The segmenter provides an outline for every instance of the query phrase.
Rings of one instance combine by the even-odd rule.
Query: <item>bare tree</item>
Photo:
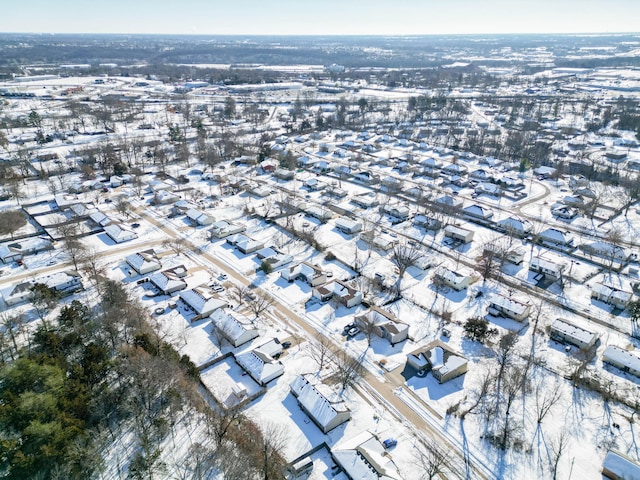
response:
[[[215,411],[211,410],[206,412],[206,423],[208,434],[212,436],[217,446],[222,445],[225,439],[232,429],[243,423],[246,419],[242,412],[241,408],[240,409],[237,405],[226,408],[222,408]]]
[[[269,309],[269,308],[274,302],[273,298],[264,293],[256,292],[253,298],[248,301],[248,306],[251,311],[254,315],[254,319],[256,319],[263,313]]]
[[[335,357],[337,364],[337,371],[336,376],[343,392],[349,387],[353,386],[363,373],[364,369],[361,358],[355,358],[344,351],[338,351]]]
[[[437,477],[444,477],[449,470],[449,466],[452,462],[453,458],[451,453],[441,444],[432,439],[422,441],[420,446],[416,446],[413,452],[415,465],[421,473],[421,479],[426,480],[431,480]]]
[[[15,315],[11,315],[6,312],[0,313],[0,324],[3,327],[2,332],[7,335],[11,342],[8,348],[10,357],[13,360],[18,353],[19,347],[17,340],[17,335],[24,327],[25,320],[24,315],[20,313]]]
[[[400,285],[404,275],[409,267],[415,264],[418,259],[424,255],[422,251],[415,247],[405,242],[401,242],[394,246],[390,259],[393,264],[398,268],[398,278],[395,287],[396,292],[400,293]]]
[[[14,233],[25,225],[27,221],[25,215],[19,210],[7,210],[9,211],[0,212],[0,237],[9,234],[12,240]]]
[[[542,422],[551,409],[562,397],[560,386],[560,382],[556,379],[553,385],[543,385],[539,382],[535,388],[535,394],[536,420],[539,425]]]
[[[258,436],[258,446],[261,457],[260,467],[259,468],[262,472],[262,478],[265,480],[278,480],[283,478],[286,465],[282,452],[287,441],[288,437],[285,427],[281,424],[269,423],[262,428],[261,435]]]
[[[128,218],[131,214],[131,204],[127,198],[121,196],[114,204],[116,211],[122,215]]]
[[[568,447],[569,441],[569,435],[566,429],[562,429],[561,432],[551,444],[550,449],[550,455],[549,460],[550,472],[552,476],[552,480],[558,480],[558,469],[560,461],[565,451]]]
[[[316,341],[311,344],[308,353],[311,357],[318,365],[318,374],[320,374],[326,365],[330,357],[331,353],[331,343],[329,339],[320,333],[317,333],[314,337]]]
[[[189,246],[189,242],[182,238],[166,238],[162,243],[163,248],[172,249],[177,255],[181,255],[183,253],[187,250]]]
[[[82,260],[86,251],[86,247],[79,238],[79,224],[74,222],[61,225],[57,228],[57,233],[62,241],[64,251],[72,261],[75,270],[78,270],[78,265]]]

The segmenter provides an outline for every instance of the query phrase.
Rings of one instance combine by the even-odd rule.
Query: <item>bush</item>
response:
[[[467,320],[464,327],[465,336],[475,341],[483,342],[487,339],[497,334],[498,332],[496,328],[489,328],[489,322],[485,318],[479,317],[472,317]]]
[[[261,270],[266,274],[268,275],[269,274],[273,271],[273,267],[272,266],[268,261],[264,260],[263,260],[260,266],[260,270]]]
[[[334,253],[330,251],[328,251],[325,255],[325,260],[329,261],[336,260],[336,257]]]

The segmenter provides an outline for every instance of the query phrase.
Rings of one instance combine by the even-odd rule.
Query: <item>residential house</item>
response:
[[[301,279],[311,286],[313,287],[327,283],[327,275],[318,266],[305,262],[301,262],[291,267],[281,270],[281,277],[290,282]]]
[[[379,203],[378,199],[374,196],[367,194],[363,194],[357,195],[351,198],[350,202],[359,207],[366,209],[372,208],[378,205]]]
[[[337,443],[331,450],[331,456],[349,480],[402,480],[398,470],[391,456],[377,437],[369,432],[365,431],[355,437]]]
[[[407,220],[411,214],[410,210],[407,206],[398,204],[391,205],[386,203],[381,206],[380,210],[385,213],[402,221]]]
[[[26,256],[46,251],[53,250],[53,245],[50,240],[38,237],[31,237],[15,241],[11,241],[0,244],[0,261],[6,264],[19,260],[21,260]]]
[[[240,251],[245,254],[253,253],[263,248],[264,248],[264,243],[260,241],[251,238],[243,234],[234,234],[236,235],[231,235],[227,238],[226,242],[231,245],[235,246]]]
[[[444,383],[467,372],[468,359],[450,349],[447,345],[439,341],[434,341],[421,350],[407,355],[407,363],[418,371],[422,371],[429,370],[439,383]]]
[[[380,182],[382,186],[387,188],[387,189],[396,191],[401,189],[403,184],[402,180],[399,179],[395,177],[387,176],[386,176]]]
[[[348,308],[358,305],[362,302],[363,297],[362,292],[348,285],[344,282],[340,280],[334,280],[330,282],[313,288],[313,296],[323,301],[327,301],[335,298],[343,305]]]
[[[613,345],[609,345],[605,350],[602,358],[603,362],[607,363],[621,370],[637,377],[640,377],[640,357],[634,352],[629,351]]]
[[[295,176],[295,172],[294,171],[281,168],[277,168],[273,173],[274,177],[284,180],[293,180]]]
[[[242,224],[237,223],[233,223],[226,220],[222,220],[212,224],[210,231],[212,238],[223,238],[244,232],[246,230],[246,226]]]
[[[580,248],[585,254],[602,258],[609,261],[624,262],[631,258],[635,259],[636,255],[632,254],[629,250],[614,244],[606,242],[599,241],[580,245]]]
[[[237,363],[261,386],[266,386],[269,382],[282,375],[284,371],[282,364],[276,359],[282,352],[281,345],[272,340],[252,350],[241,353],[234,356]]]
[[[108,216],[103,213],[99,211],[94,209],[89,215],[89,218],[97,225],[101,227],[104,227],[114,222]]]
[[[602,476],[612,480],[634,480],[640,478],[640,464],[627,455],[610,449],[607,453],[603,462],[602,471]]]
[[[420,214],[413,217],[413,223],[415,226],[424,228],[427,230],[431,230],[436,231],[442,228],[442,222],[436,219],[425,215]]]
[[[187,218],[193,225],[198,226],[205,226],[213,224],[215,220],[213,216],[201,211],[194,208],[192,208],[184,212]]]
[[[236,348],[258,337],[260,333],[251,320],[245,316],[232,310],[225,311],[221,309],[211,313],[212,323],[228,342]]]
[[[457,291],[460,291],[466,288],[470,285],[472,279],[471,275],[463,274],[456,272],[445,267],[440,267],[434,274],[433,278],[434,282],[439,282]]]
[[[336,228],[344,233],[349,234],[354,234],[359,232],[362,230],[363,226],[361,222],[355,221],[345,217],[338,217],[335,222]]]
[[[566,267],[566,264],[561,264],[545,259],[541,257],[533,257],[530,263],[529,268],[530,271],[540,274],[546,278],[549,278],[555,281],[560,280],[562,277],[563,272]]]
[[[376,184],[380,182],[380,177],[377,175],[367,171],[361,171],[353,173],[353,180],[366,184]]]
[[[498,230],[502,231],[510,235],[515,236],[522,238],[526,237],[531,232],[532,228],[532,224],[528,220],[524,220],[514,217],[510,217],[498,221],[496,224]]]
[[[598,282],[599,283],[594,284],[591,291],[591,298],[611,305],[622,310],[626,308],[634,295],[630,292],[625,291],[616,287]]]
[[[499,294],[495,294],[491,296],[490,303],[488,310],[488,313],[493,316],[503,316],[521,322],[527,319],[530,313],[531,306],[527,303],[521,302],[509,297]]]
[[[472,241],[474,236],[474,230],[469,230],[459,227],[452,225],[447,225],[444,230],[444,236],[450,238],[458,242],[462,242],[464,244],[468,243]]]
[[[551,211],[552,215],[559,218],[568,220],[573,218],[577,216],[578,210],[574,208],[561,204],[557,204],[551,207]]]
[[[550,337],[555,340],[563,343],[567,343],[576,346],[581,349],[589,349],[595,344],[598,339],[598,335],[591,331],[578,326],[562,318],[557,318],[550,326]]]
[[[564,247],[572,247],[574,240],[573,236],[568,232],[563,232],[557,229],[553,228],[548,228],[540,233],[538,236],[541,241],[545,243],[550,244],[556,245]]]
[[[313,385],[307,377],[298,374],[290,384],[290,390],[296,399],[300,407],[319,428],[325,434],[342,424],[348,421],[351,417],[351,413],[343,401],[332,392],[328,392],[323,384]]]
[[[462,214],[467,218],[473,221],[480,221],[484,223],[490,221],[493,216],[493,212],[489,209],[480,205],[475,204],[470,206],[469,206],[462,209]]]
[[[369,331],[370,327],[378,337],[387,339],[392,346],[407,339],[409,334],[409,325],[401,321],[392,313],[382,309],[376,306],[372,306],[365,312],[355,317],[355,323],[364,331]]]
[[[227,302],[216,294],[213,290],[205,286],[201,286],[183,291],[179,294],[180,301],[192,311],[195,313],[195,317],[190,321],[196,321],[209,316],[217,310],[228,307]]]
[[[111,224],[104,227],[104,231],[113,241],[117,243],[121,243],[135,239],[138,237],[136,233],[119,225],[115,224]]]
[[[145,275],[162,268],[161,262],[153,249],[142,251],[125,257],[126,262],[140,275]]]
[[[330,210],[321,206],[315,205],[311,205],[306,208],[306,213],[312,217],[316,218],[321,221],[324,222],[332,218],[334,213]]]
[[[0,289],[0,294],[7,306],[12,306],[31,299],[33,294],[31,290],[34,284],[32,281],[28,281]]]
[[[502,187],[496,184],[484,182],[482,182],[475,186],[474,192],[478,194],[485,194],[496,197],[500,197],[502,194]]]
[[[164,295],[170,295],[178,291],[183,290],[187,287],[187,282],[183,279],[187,274],[187,269],[181,265],[176,267],[160,272],[154,274],[149,277],[149,281]]]
[[[483,251],[483,255],[492,255],[496,259],[509,262],[516,265],[519,265],[523,262],[526,251],[520,247],[516,247],[509,249],[504,245],[500,245],[495,243],[484,244]]]

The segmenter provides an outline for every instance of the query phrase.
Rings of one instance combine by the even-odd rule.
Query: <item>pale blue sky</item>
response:
[[[530,33],[633,32],[640,30],[640,0],[341,0],[106,0],[101,2],[86,0],[1,0],[0,32],[93,33],[241,34],[385,34],[423,34]]]

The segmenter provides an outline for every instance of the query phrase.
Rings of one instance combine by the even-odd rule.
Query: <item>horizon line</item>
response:
[[[191,32],[187,33],[151,32],[36,32],[23,31],[19,32],[9,31],[0,31],[0,35],[48,35],[52,36],[59,35],[107,36],[112,35],[157,36],[174,36],[195,37],[199,36],[222,37],[378,37],[382,38],[395,37],[399,38],[418,37],[457,36],[461,37],[470,36],[480,36],[503,35],[509,36],[528,35],[586,36],[605,36],[640,35],[640,31],[576,32],[486,32],[464,33],[391,33],[387,34],[379,33],[360,33],[356,34],[340,33],[289,33],[285,34],[279,33],[203,33]]]

